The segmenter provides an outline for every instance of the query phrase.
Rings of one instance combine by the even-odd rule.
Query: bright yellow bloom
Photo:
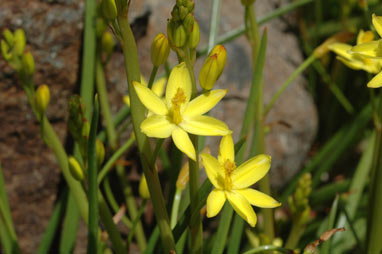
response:
[[[140,100],[147,109],[152,112],[152,115],[148,115],[141,125],[141,131],[149,137],[162,138],[166,138],[172,136],[173,141],[177,148],[187,155],[190,159],[196,160],[196,156],[195,149],[189,137],[188,133],[204,136],[222,136],[232,133],[225,123],[212,117],[202,115],[211,110],[226,94],[228,90],[214,90],[203,94],[190,101],[192,87],[191,78],[185,63],[181,63],[173,68],[170,74],[168,82],[164,101],[150,89],[138,82],[133,82],[134,87]]]
[[[379,68],[378,73],[373,79],[368,82],[367,86],[373,88],[382,87],[382,74],[381,70],[382,54],[382,40],[377,40],[367,41],[363,43],[358,44],[350,49],[353,54],[357,54],[367,59],[372,63],[377,63],[378,66],[375,68]],[[374,13],[372,16],[372,21],[373,25],[380,37],[382,37],[382,16],[376,16]]]
[[[152,90],[157,96],[162,97],[164,93],[166,81],[167,81],[166,77],[163,77],[153,82]],[[125,95],[123,98],[123,100],[130,108],[130,99],[129,95]],[[141,84],[142,84],[147,87],[148,85],[146,81],[142,75],[141,78]]]
[[[227,198],[235,211],[253,227],[256,225],[257,219],[256,215],[251,205],[266,208],[273,208],[282,205],[278,201],[263,193],[249,187],[265,176],[270,169],[271,161],[271,156],[263,154],[255,156],[236,168],[235,164],[233,140],[231,134],[223,137],[220,144],[219,155],[217,159],[209,154],[201,154],[203,164],[207,175],[210,181],[215,187],[209,195],[207,199],[207,217],[214,217],[219,213]]]

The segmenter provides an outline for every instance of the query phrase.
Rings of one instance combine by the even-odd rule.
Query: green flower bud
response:
[[[158,33],[160,34],[157,34],[152,43],[151,48],[151,60],[154,66],[158,67],[159,66],[163,64],[167,59],[169,55],[170,50],[169,43],[167,37],[162,33]]]
[[[82,137],[85,137],[83,138],[88,139],[90,131],[90,125],[89,121],[88,121],[84,118],[82,125],[81,132]]]
[[[171,14],[173,21],[175,21],[175,22],[180,20],[179,7],[175,6],[174,5],[173,11],[172,9]]]
[[[80,164],[76,159],[75,157],[71,156],[69,156],[68,160],[69,168],[70,172],[74,179],[75,179],[78,181],[82,181],[84,178],[84,173],[82,168]]]
[[[10,30],[9,29],[5,29],[3,32],[3,37],[8,45],[9,47],[13,47],[14,41],[14,36]]]
[[[216,45],[211,51],[209,54],[209,57],[215,55],[217,56],[217,60],[219,72],[217,80],[220,77],[225,67],[227,57],[227,53],[225,47],[222,45]]]
[[[98,138],[96,141],[96,155],[97,165],[99,169],[100,167],[104,161],[105,157],[105,149],[103,144]]]
[[[15,53],[20,56],[21,55],[23,54],[26,44],[26,38],[24,30],[21,29],[17,29],[14,34],[14,45]]]
[[[139,193],[142,198],[146,199],[150,199],[150,193],[148,188],[147,181],[144,174],[143,174],[140,180],[139,187]]]
[[[173,46],[174,44],[174,37],[175,23],[171,20],[170,20],[167,25],[167,34],[170,45]]]
[[[102,36],[101,43],[102,51],[105,52],[107,56],[111,56],[110,55],[113,51],[115,44],[115,42],[113,36],[110,32],[106,31],[105,31]]]
[[[35,70],[35,64],[33,56],[30,52],[27,52],[22,55],[22,66],[23,70],[26,75],[31,76],[34,74]]]
[[[183,25],[179,25],[175,30],[174,37],[174,43],[176,47],[183,47],[186,42],[187,36],[185,29]]]
[[[105,18],[112,20],[116,18],[117,16],[117,9],[116,5],[115,0],[102,0],[102,5],[101,5],[103,12]]]
[[[179,16],[180,20],[184,20],[188,13],[188,9],[186,7],[182,6],[180,7],[179,8]]]
[[[78,95],[74,95],[70,98],[69,103],[69,114],[68,127],[69,131],[76,142],[80,143],[81,141],[83,136],[82,135],[83,131],[82,131],[84,123],[84,122],[88,122],[85,119],[85,113],[86,109],[85,106],[82,101],[81,97]],[[88,135],[90,129],[90,126],[89,126],[86,137]]]
[[[188,0],[185,5],[187,6],[185,7],[187,7],[189,12],[192,13],[194,9],[195,4],[193,0]]]
[[[7,61],[9,61],[12,57],[12,53],[10,52],[10,48],[8,44],[5,40],[1,40],[1,50],[3,58]]]
[[[103,34],[107,28],[107,26],[104,19],[102,18],[97,18],[96,23],[96,34],[97,38],[100,38]]]
[[[176,6],[179,7],[183,6],[183,2],[185,1],[182,0],[176,0]]]
[[[219,71],[217,60],[217,55],[208,56],[202,67],[199,74],[199,82],[201,87],[206,90],[211,90],[216,82],[218,77]]]
[[[50,100],[50,94],[49,87],[46,85],[42,85],[38,87],[34,95],[34,101],[36,109],[41,115],[45,114],[46,110]]]
[[[191,33],[189,35],[188,42],[188,46],[193,49],[196,48],[200,40],[200,31],[198,23],[195,19],[191,30]],[[224,70],[224,65],[223,68]]]
[[[192,31],[194,22],[195,20],[194,16],[190,13],[185,17],[184,21],[183,19],[183,24],[187,33],[190,33]]]

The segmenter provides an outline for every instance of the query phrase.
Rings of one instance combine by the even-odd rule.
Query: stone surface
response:
[[[28,106],[26,98],[12,71],[0,57],[0,146],[0,159],[3,165],[7,189],[11,205],[12,212],[23,253],[35,253],[52,211],[58,188],[59,172],[54,156],[44,144],[40,137],[39,127]],[[28,40],[28,49],[35,55],[36,65],[35,84],[47,83],[51,88],[51,103],[48,110],[48,116],[62,141],[66,141],[67,101],[71,94],[78,90],[81,49],[83,1],[63,0],[32,0],[28,1],[14,0],[2,0],[0,4],[0,29],[9,28],[13,30],[19,27],[25,29]],[[309,95],[304,88],[304,79],[300,77],[286,91],[269,115],[266,122],[272,126],[271,131],[267,137],[267,149],[273,157],[271,176],[273,184],[279,185],[301,168],[316,131],[317,123],[315,108]],[[230,89],[227,98],[213,111],[213,115],[227,122],[234,131],[236,140],[238,135],[252,76],[251,71],[250,48],[244,36],[226,45],[228,56],[227,66],[224,73],[218,82],[217,87]],[[279,19],[266,24],[269,35],[267,57],[264,76],[265,102],[268,102],[272,95],[302,60],[297,40],[293,34],[284,32],[286,25]],[[138,36],[138,45],[143,75],[148,79],[151,69],[149,52],[151,41],[158,32],[166,32],[166,21],[169,16],[174,1],[132,1],[130,19],[134,24],[134,31]],[[118,48],[108,66],[108,87],[112,103],[112,111],[116,112],[121,105],[123,95],[126,91],[126,80],[121,52]],[[239,1],[223,1],[220,34],[241,25],[243,10]],[[195,15],[199,21],[202,33],[201,45],[207,41],[210,1],[197,1]],[[270,0],[272,1],[256,1],[256,11],[259,17],[272,9],[275,3],[286,1]],[[85,253],[86,230],[80,230],[81,243],[76,248],[76,253]],[[219,138],[209,139],[211,146],[218,144]],[[173,54],[170,63],[176,63],[175,56]],[[202,64],[199,60],[197,68]],[[288,124],[277,124],[281,122]]]

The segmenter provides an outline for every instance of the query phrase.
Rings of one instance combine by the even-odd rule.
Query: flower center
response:
[[[183,90],[180,88],[178,88],[176,93],[172,99],[171,102],[172,102],[171,115],[171,116],[173,123],[178,124],[182,121],[181,108],[181,104],[185,103],[186,101],[186,97]]]
[[[235,168],[236,168],[235,163],[227,159],[224,163],[225,174],[224,185],[224,186],[226,190],[231,190],[232,188],[232,182],[231,175]]]

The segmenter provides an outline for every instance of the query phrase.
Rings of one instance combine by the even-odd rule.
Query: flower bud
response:
[[[14,46],[16,54],[20,56],[21,55],[23,54],[26,44],[26,38],[24,30],[20,29],[17,29],[14,33]]]
[[[102,36],[101,43],[102,51],[106,53],[107,56],[111,56],[110,55],[114,49],[115,43],[113,36],[110,32],[106,31],[105,31]]]
[[[217,55],[217,60],[219,71],[218,77],[217,80],[220,77],[225,67],[227,57],[227,53],[225,47],[222,45],[216,45],[211,51],[209,54],[209,56]]]
[[[151,48],[151,60],[154,66],[158,67],[159,66],[163,64],[167,59],[169,55],[170,50],[169,43],[167,37],[162,33],[158,33],[160,34],[157,34],[152,43]]]
[[[46,110],[50,100],[50,93],[49,88],[46,84],[39,86],[36,91],[34,96],[34,100],[36,109],[41,115],[45,114]]]
[[[185,42],[186,42],[187,36],[185,29],[183,25],[179,25],[175,30],[174,35],[174,43],[176,47],[180,47],[184,46]]]
[[[146,178],[144,174],[142,174],[142,176],[140,180],[139,187],[139,193],[142,198],[146,199],[150,199],[150,193],[148,187]]]
[[[116,5],[115,0],[102,0],[102,9],[103,11],[104,17],[111,20],[116,18],[117,16],[117,9]]]
[[[192,13],[194,9],[195,4],[193,0],[188,0],[185,5],[187,6],[189,12]]]
[[[35,70],[35,64],[33,56],[30,52],[27,52],[22,55],[22,66],[23,70],[26,75],[31,76],[34,74]]]
[[[183,190],[186,186],[189,180],[189,164],[187,161],[182,167],[179,173],[176,183],[176,188],[179,189]]]
[[[96,23],[96,37],[99,38],[102,36],[105,31],[107,27],[107,26],[104,19],[102,18],[97,18]]]
[[[14,41],[14,36],[10,30],[9,29],[5,29],[3,32],[3,37],[5,41],[8,45],[9,47],[13,47]]]
[[[82,98],[78,95],[72,95],[69,101],[69,111],[68,128],[70,133],[76,142],[81,143],[83,130],[83,126],[85,121],[85,114],[86,108],[82,101]],[[90,125],[89,127],[86,135],[87,137],[90,129]]]
[[[100,167],[104,161],[105,157],[105,149],[103,143],[98,139],[96,139],[96,153],[97,167],[100,168]]]
[[[199,42],[200,38],[200,31],[198,23],[196,20],[194,20],[193,25],[191,31],[189,35],[188,42],[188,46],[193,49],[196,48]]]
[[[5,40],[1,40],[1,50],[3,58],[7,61],[9,61],[12,57],[12,53],[10,52],[10,48],[8,44]]]
[[[219,72],[219,70],[217,60],[217,55],[208,56],[202,67],[199,74],[199,82],[201,87],[206,90],[211,90],[218,78]]]
[[[70,172],[74,179],[79,180],[77,181],[82,181],[84,178],[84,173],[82,168],[80,164],[73,156],[69,156],[68,160],[69,168]]]
[[[183,24],[185,29],[187,33],[190,33],[192,30],[195,19],[193,15],[190,12],[185,18],[183,21]]]
[[[180,7],[179,8],[179,16],[180,20],[184,20],[188,13],[188,9],[186,7],[182,6]]]
[[[175,23],[171,20],[170,20],[167,25],[167,34],[169,43],[172,48],[174,44],[174,37]]]

